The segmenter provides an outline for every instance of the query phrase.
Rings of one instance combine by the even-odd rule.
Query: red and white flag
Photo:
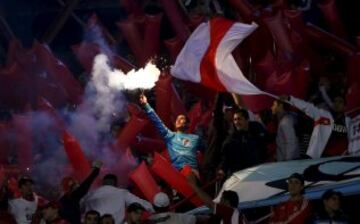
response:
[[[216,18],[204,23],[200,24],[196,30],[192,34],[179,54],[174,65],[171,69],[172,75],[180,79],[203,84],[218,91],[226,91],[246,95],[268,94],[260,90],[245,78],[237,64],[231,53],[237,45],[257,28],[257,23],[245,24],[236,22],[222,18]]]
[[[360,114],[359,114],[352,118],[351,118],[349,123],[348,130],[348,150],[349,154],[355,155],[360,153]]]

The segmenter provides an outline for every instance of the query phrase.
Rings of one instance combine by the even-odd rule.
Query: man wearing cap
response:
[[[145,209],[141,204],[137,203],[132,203],[127,207],[127,211],[126,220],[124,223],[125,224],[141,224],[142,222],[142,216]]]
[[[103,185],[94,191],[87,194],[83,199],[82,204],[85,211],[93,210],[98,211],[101,215],[108,214],[112,215],[115,221],[115,224],[120,224],[124,221],[126,205],[136,202],[142,205],[147,211],[152,212],[154,211],[152,205],[148,202],[134,195],[125,189],[121,189],[117,187],[117,176],[113,174],[106,174],[103,179]]]
[[[341,206],[342,193],[337,191],[331,190],[327,190],[322,196],[322,201],[323,205],[321,209],[312,219],[311,223],[316,224],[324,224],[329,223],[346,224],[350,223],[348,218],[346,214],[342,211]]]
[[[153,202],[154,207],[157,214],[153,215],[149,218],[150,222],[151,223],[172,224],[195,224],[196,222],[196,217],[193,215],[186,214],[180,213],[168,212],[169,210],[170,201],[168,195],[162,192],[155,194],[155,196]]]
[[[33,181],[30,177],[24,176],[19,179],[18,184],[19,189],[21,193],[21,197],[20,198],[16,198],[9,201],[9,209],[10,213],[14,216],[15,219],[18,224],[30,224],[32,220],[33,216],[37,210],[37,208],[44,204],[45,204],[45,200],[37,195],[33,192]]]
[[[304,223],[308,220],[311,213],[311,209],[309,203],[307,199],[303,197],[304,189],[304,179],[302,175],[298,173],[294,173],[288,178],[287,182],[288,186],[288,190],[290,197],[288,200],[272,207],[272,211],[270,215],[270,223],[286,223],[293,224]]]

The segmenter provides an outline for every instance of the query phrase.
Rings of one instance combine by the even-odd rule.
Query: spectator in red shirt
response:
[[[311,212],[309,201],[303,197],[304,189],[304,179],[302,175],[297,173],[293,173],[288,179],[288,189],[290,196],[289,200],[279,204],[272,207],[272,212],[270,215],[270,223],[279,223],[298,224],[302,224],[306,222],[310,216]]]
[[[214,216],[210,223],[234,224],[244,224],[248,223],[246,217],[238,210],[239,198],[236,192],[232,191],[225,191],[223,192],[219,203],[215,203],[210,196],[197,186],[195,176],[192,174],[187,177],[191,186],[197,195],[202,199],[206,206],[213,210]]]

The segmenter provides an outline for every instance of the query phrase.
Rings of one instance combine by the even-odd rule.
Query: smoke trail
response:
[[[61,180],[59,177],[70,174],[70,170],[66,168],[68,163],[60,138],[61,134],[61,130],[58,126],[58,124],[51,114],[41,111],[34,111],[25,115],[31,116],[31,126],[33,137],[33,163],[31,168],[30,166],[28,172],[31,172],[36,184],[37,191],[48,196],[50,195],[54,198],[58,193],[58,185]],[[49,191],[53,192],[44,192],[44,190]]]
[[[90,42],[96,43],[100,48],[101,52],[109,56],[111,56],[113,55],[113,51],[105,39],[104,36],[102,29],[99,25],[95,24],[93,24],[88,27],[88,28],[84,33],[84,40]]]
[[[101,30],[98,26],[94,26],[89,33],[86,33],[88,40],[91,40],[99,45],[103,54],[98,55],[94,61],[91,77],[85,89],[83,101],[73,112],[68,109],[62,109],[61,113],[66,119],[66,128],[79,142],[89,161],[100,160],[106,165],[105,170],[121,172],[124,176],[129,171],[129,167],[134,167],[137,163],[128,155],[120,155],[114,152],[111,147],[114,140],[111,136],[111,126],[114,121],[120,120],[125,121],[128,119],[127,106],[127,101],[122,91],[125,90],[133,90],[138,88],[147,89],[154,87],[156,81],[158,80],[160,73],[156,66],[150,63],[142,69],[131,71],[127,74],[110,66],[109,59],[113,54],[111,49],[102,36]],[[57,187],[63,176],[71,174],[72,171],[67,158],[61,141],[62,129],[58,127],[58,123],[51,114],[40,111],[31,112],[32,120],[32,129],[34,144],[33,149],[34,163],[31,168],[31,173],[37,184],[46,187]]]
[[[148,63],[144,68],[137,70],[132,70],[126,74],[119,70],[110,67],[109,59],[105,54],[101,54],[95,57],[91,78],[86,88],[84,101],[71,116],[71,123],[69,127],[70,132],[78,139],[82,147],[90,158],[97,158],[102,160],[107,164],[115,164],[119,159],[121,155],[115,154],[109,147],[113,142],[114,139],[110,138],[111,133],[111,125],[114,121],[119,119],[123,121],[127,120],[128,116],[126,111],[127,102],[122,90],[147,89],[153,88],[161,73],[154,64]]]

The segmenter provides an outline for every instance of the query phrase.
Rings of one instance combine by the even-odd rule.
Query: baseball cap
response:
[[[161,208],[166,207],[170,205],[170,200],[167,194],[163,193],[164,192],[160,192],[156,194],[153,200],[153,204],[157,207]]]

